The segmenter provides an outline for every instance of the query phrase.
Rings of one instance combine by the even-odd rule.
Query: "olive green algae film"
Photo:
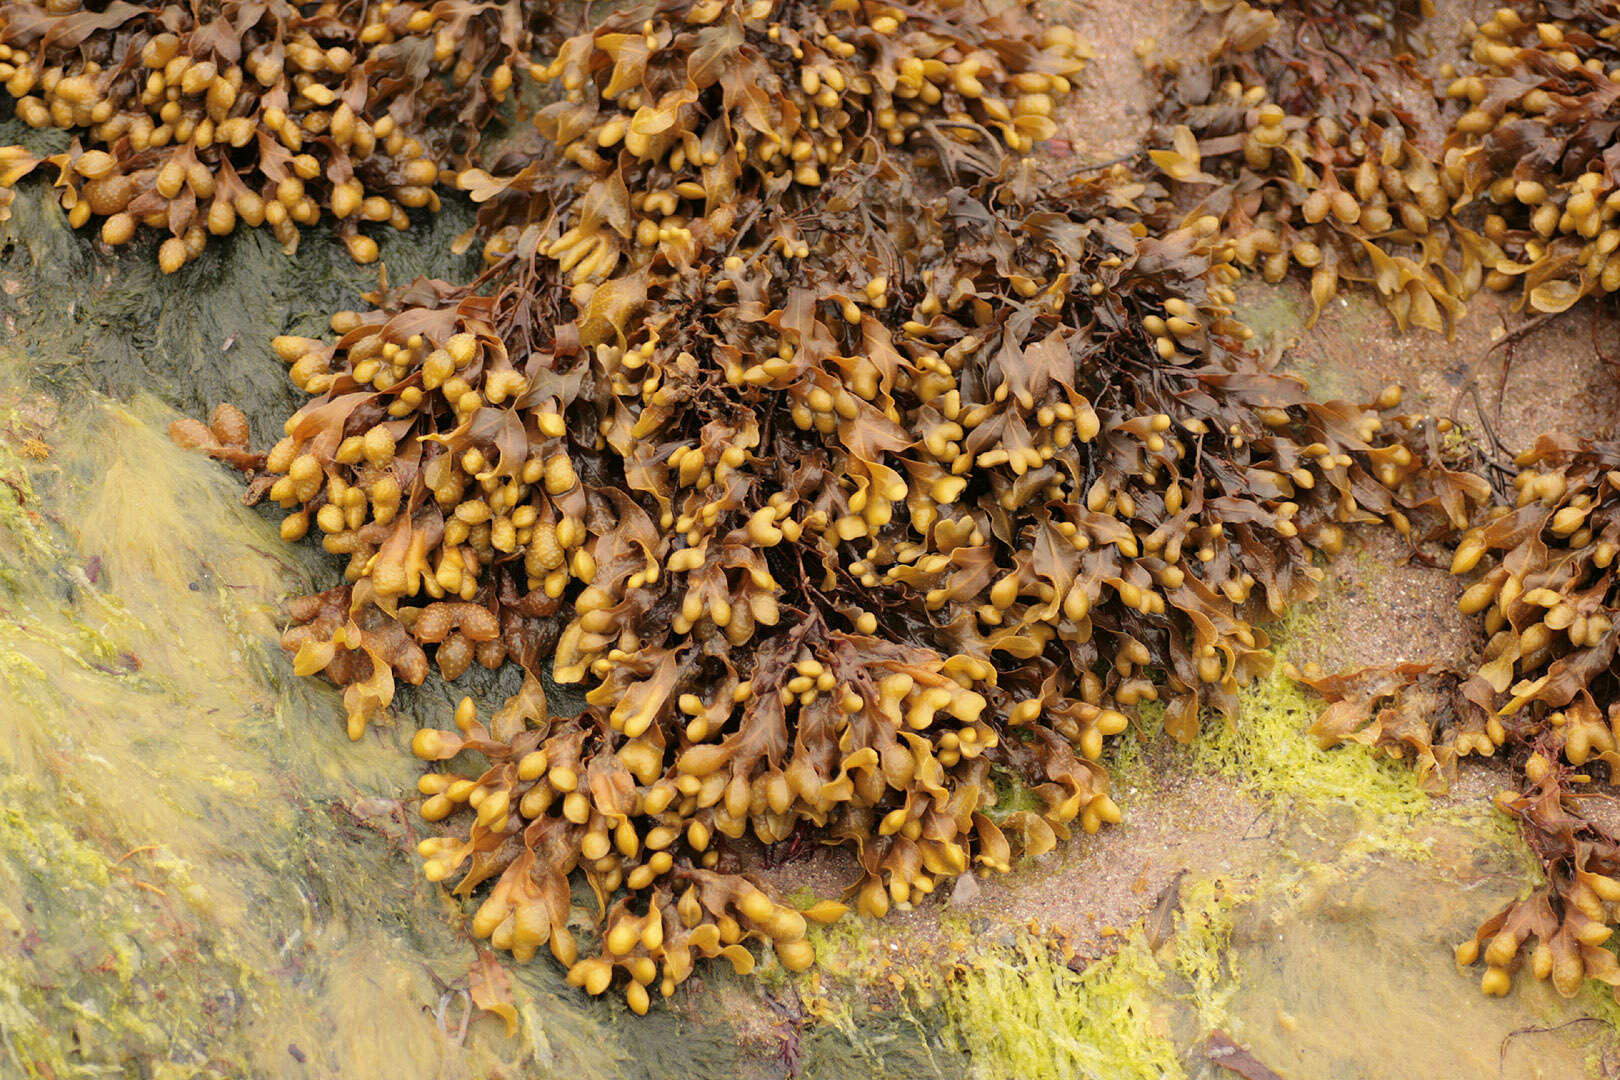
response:
[[[1229,1077],[1204,1050],[1221,1031],[1286,1080],[1346,1077],[1600,1077],[1616,1058],[1612,1003],[1592,992],[1567,1003],[1528,979],[1506,999],[1485,998],[1450,953],[1481,919],[1534,881],[1523,843],[1487,805],[1427,798],[1404,768],[1353,748],[1321,752],[1302,734],[1317,705],[1279,673],[1245,694],[1243,720],[1180,750],[1142,733],[1112,765],[1127,818],[1155,813],[1155,786],[1166,770],[1194,770],[1234,781],[1266,808],[1237,851],[1209,851],[1156,914],[1106,957],[1071,968],[1046,927],[984,936],[948,965],[886,927],[847,919],[823,932],[821,969],[748,982],[716,970],[645,1019],[577,993],[546,958],[510,969],[519,1032],[469,1008],[468,973],[477,956],[456,906],[418,873],[410,738],[417,716],[440,717],[450,693],[436,678],[398,701],[405,718],[349,743],[337,697],[324,683],[296,678],[277,644],[285,598],[336,584],[339,566],[312,546],[282,545],[272,517],[240,507],[237,477],[168,443],[167,423],[228,399],[245,409],[261,442],[295,398],[267,343],[277,332],[321,333],[326,312],[355,305],[377,278],[316,229],[291,259],[257,233],[240,232],[170,279],[159,276],[149,250],[105,256],[68,227],[42,185],[24,185],[0,234],[0,309],[9,342],[0,358],[0,691],[8,705],[0,766],[0,1077],[642,1077]],[[448,250],[471,216],[463,203],[385,242],[383,259],[395,284],[423,272],[465,279],[469,264]],[[1014,872],[1034,889],[1054,870],[1063,850]],[[878,976],[855,960],[891,943],[900,959]]]
[[[292,258],[263,230],[244,229],[212,243],[203,256],[172,276],[161,273],[151,244],[136,243],[112,256],[99,252],[88,230],[73,230],[43,184],[20,186],[8,221],[0,225],[0,314],[13,338],[29,343],[29,370],[35,379],[59,387],[89,387],[121,399],[142,391],[152,392],[187,415],[206,417],[215,404],[227,399],[247,413],[257,442],[279,438],[280,420],[303,402],[268,345],[276,333],[324,334],[331,311],[359,306],[361,293],[378,285],[378,266],[358,267],[325,229],[308,233]],[[391,284],[407,284],[419,275],[470,278],[478,257],[449,254],[455,237],[472,224],[472,208],[462,200],[446,200],[443,213],[423,216],[407,231],[382,236],[383,260]]]

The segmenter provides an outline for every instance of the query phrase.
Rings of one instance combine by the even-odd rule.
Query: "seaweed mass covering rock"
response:
[[[1087,54],[1073,32],[964,2],[918,11],[873,2],[668,1],[616,11],[530,70],[561,93],[535,115],[542,148],[463,169],[456,182],[479,203],[486,272],[470,285],[428,280],[375,294],[373,310],[334,315],[335,341],[283,337],[275,345],[312,401],[292,417],[251,491],[288,509],[282,532],[348,556],[347,585],[298,603],[285,642],[299,669],[344,683],[354,737],[389,704],[396,681],[517,661],[529,672],[523,691],[483,720],[469,699],[449,729],[418,732],[414,750],[430,762],[481,754],[488,767],[428,773],[422,813],[448,830],[421,844],[428,875],[482,901],[472,929],[523,958],[547,946],[593,994],[618,984],[638,1012],[712,956],[751,968],[747,939],[769,940],[788,969],[813,962],[803,919],[841,916],[836,901],[794,912],[747,875],[750,852],[795,837],[852,848],[861,869],[847,896],[869,916],[915,902],[958,874],[1007,870],[1016,854],[1046,851],[1077,822],[1089,832],[1120,817],[1098,757],[1144,703],[1159,702],[1172,735],[1190,739],[1205,705],[1231,713],[1237,688],[1271,663],[1255,613],[1277,614],[1315,590],[1314,553],[1338,551],[1347,525],[1433,506],[1460,528],[1479,484],[1440,465],[1445,422],[1395,414],[1396,390],[1371,403],[1321,402],[1245,350],[1217,216],[1173,216],[1162,189],[1115,170],[1088,174],[1030,154]],[[577,872],[597,894],[599,939],[581,942],[568,927],[568,879]],[[579,716],[551,716],[537,677],[548,662],[556,682],[589,687]],[[1034,791],[1036,810],[997,808],[997,781],[1011,775]]]

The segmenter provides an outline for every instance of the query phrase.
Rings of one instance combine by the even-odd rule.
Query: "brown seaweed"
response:
[[[73,227],[100,220],[99,238],[108,245],[126,244],[142,226],[169,234],[158,250],[161,267],[171,273],[199,256],[211,236],[228,235],[237,225],[268,226],[289,253],[298,245],[299,229],[329,216],[356,261],[375,261],[378,246],[360,225],[407,227],[412,209],[437,210],[439,173],[466,152],[511,88],[547,6],[539,3],[391,2],[349,11],[335,4],[136,5],[51,0],[0,5],[0,78],[25,124],[74,131],[68,150],[38,158],[18,146],[0,147],[0,221],[6,214],[15,182],[42,165],[54,166],[53,188]]]

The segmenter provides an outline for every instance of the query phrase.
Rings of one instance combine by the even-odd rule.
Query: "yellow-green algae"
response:
[[[1359,745],[1323,750],[1305,732],[1322,710],[1321,702],[1282,672],[1280,667],[1240,692],[1241,720],[1228,724],[1213,718],[1193,747],[1192,762],[1195,768],[1234,779],[1253,791],[1275,799],[1301,800],[1313,804],[1341,804],[1365,813],[1413,816],[1428,808],[1430,802],[1407,765],[1377,756]]]
[[[1112,1080],[1181,1080],[1187,1076],[1182,1059],[1188,1031],[1196,1025],[1207,1029],[1225,1022],[1225,1001],[1233,989],[1223,961],[1236,897],[1225,879],[1211,878],[1191,883],[1175,916],[1176,933],[1156,950],[1141,924],[1132,930],[1119,950],[1076,974],[1037,938],[1026,934],[1011,950],[983,958],[948,993],[949,1032],[956,1046],[972,1055],[973,1076],[987,1080],[1097,1077]]]

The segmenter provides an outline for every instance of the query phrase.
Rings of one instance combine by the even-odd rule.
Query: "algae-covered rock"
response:
[[[277,333],[324,331],[326,312],[359,303],[359,294],[378,285],[379,266],[356,266],[333,236],[316,229],[292,258],[266,233],[246,230],[215,241],[199,259],[172,275],[163,274],[140,241],[114,253],[94,243],[90,230],[72,230],[44,185],[24,184],[17,194],[10,219],[0,224],[0,313],[17,339],[28,342],[33,375],[62,389],[91,388],[122,398],[144,389],[187,415],[204,416],[221,400],[231,400],[251,418],[256,443],[271,439],[299,396],[268,348]],[[384,236],[380,266],[392,281],[407,282],[424,273],[464,274],[473,263],[449,253],[453,238],[471,222],[466,203],[447,200],[443,214],[423,216],[410,231]]]

